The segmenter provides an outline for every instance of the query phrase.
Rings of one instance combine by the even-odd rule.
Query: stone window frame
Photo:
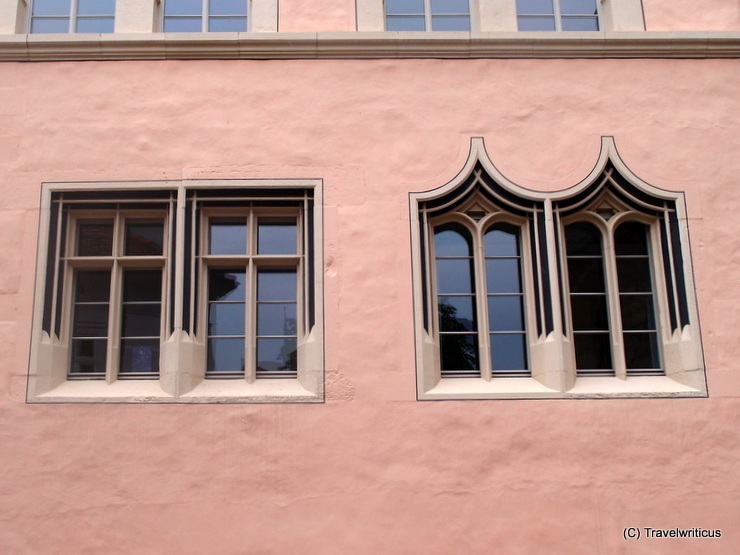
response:
[[[694,286],[684,192],[665,191],[648,184],[633,174],[619,157],[613,137],[602,137],[602,149],[594,169],[582,182],[567,189],[553,192],[539,192],[521,188],[501,174],[489,159],[482,138],[472,138],[468,161],[458,175],[444,186],[428,191],[410,193],[410,208],[417,386],[418,400],[658,397],[706,397],[707,390],[697,304]],[[459,207],[484,189],[486,197],[496,199],[500,207],[515,213],[521,209],[529,221],[531,264],[525,264],[525,282],[534,284],[533,288],[525,289],[526,307],[534,312],[535,326],[528,346],[531,377],[493,378],[483,375],[479,378],[442,378],[440,374],[440,355],[437,330],[431,246],[434,218],[443,217],[448,206]],[[652,260],[661,344],[662,375],[628,375],[615,365],[613,376],[577,376],[565,281],[564,222],[578,216],[598,217],[600,211],[607,208],[651,225],[650,239],[655,256]],[[612,271],[608,290],[611,298],[620,294]],[[622,198],[629,199],[632,213],[620,203]],[[643,210],[655,215],[639,214]]]
[[[434,14],[432,0],[422,0],[423,6],[423,14],[408,14],[411,15],[423,15],[425,28],[424,31],[432,31],[439,32],[433,29],[434,15],[445,15],[443,14]],[[461,13],[451,14],[450,15],[458,16],[467,15],[472,27],[471,6],[471,2],[474,0],[466,0],[468,4],[468,10],[465,14]],[[385,29],[387,30],[388,20],[390,18],[399,17],[386,13],[385,7],[387,0],[383,0],[384,8]]]
[[[524,33],[518,31],[516,0],[470,0],[471,32],[501,32]],[[598,0],[600,15],[600,31],[646,31],[642,0]],[[385,32],[385,15],[384,0],[355,0],[356,10],[357,30],[364,32]],[[424,31],[424,33],[443,34],[449,33],[444,31],[438,32]],[[466,31],[450,32],[457,35]],[[581,35],[583,32],[572,31]]]
[[[190,31],[193,32],[210,33],[219,31],[210,31],[208,28],[210,22],[210,18],[213,17],[210,13],[210,4],[212,0],[200,0],[202,8],[200,16],[192,16],[192,19],[199,17],[201,26],[200,31]],[[160,4],[159,15],[159,29],[165,33],[164,29],[166,17],[165,13],[166,5],[169,0],[156,0]],[[247,25],[247,30],[242,32],[247,32],[251,31],[252,25],[252,6],[255,0],[245,0],[246,4],[246,13],[245,17]],[[172,31],[175,32],[184,32],[182,31]]]
[[[27,401],[37,403],[277,403],[284,402],[307,403],[324,402],[323,227],[323,181],[319,179],[256,179],[252,180],[197,180],[132,182],[42,183],[37,263]],[[206,300],[198,291],[206,286],[197,276],[203,271],[195,257],[195,245],[201,234],[201,212],[193,198],[199,194],[218,203],[231,195],[245,202],[260,202],[267,214],[272,202],[275,214],[284,216],[286,201],[302,214],[302,239],[299,317],[305,321],[298,339],[298,359],[297,378],[291,379],[205,379],[206,348],[202,325]],[[166,216],[169,236],[173,238],[162,262],[165,274],[165,297],[162,302],[164,335],[161,342],[159,379],[118,379],[110,374],[104,379],[68,379],[69,356],[70,278],[59,274],[59,244],[69,236],[62,226],[65,202],[95,202],[97,209],[118,203],[130,214],[138,212],[130,203],[154,202],[167,203]],[[212,205],[209,214],[218,208]]]
[[[69,12],[66,17],[68,20],[68,30],[63,33],[68,34],[76,34],[80,33],[76,29],[79,20],[88,18],[91,16],[80,16],[78,13],[78,5],[81,0],[70,0]],[[36,0],[23,0],[27,11],[27,24],[26,32],[32,34],[32,28],[33,20],[38,18],[45,19],[48,17],[40,16],[33,17],[33,5]],[[111,33],[115,31],[115,25],[117,9],[117,5],[124,0],[115,0],[114,11],[112,17],[114,29]],[[49,16],[50,18],[59,19],[66,16]],[[45,34],[43,33],[34,33],[37,34]]]

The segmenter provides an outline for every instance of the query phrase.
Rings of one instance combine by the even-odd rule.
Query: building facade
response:
[[[676,0],[0,0],[0,286],[2,459],[0,549],[3,553],[540,553],[731,553],[740,547],[737,413],[740,395],[735,307],[740,294],[736,178],[740,171],[740,7],[737,0],[717,0],[709,7]]]

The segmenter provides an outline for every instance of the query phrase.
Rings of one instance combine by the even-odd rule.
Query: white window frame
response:
[[[34,17],[33,12],[33,6],[34,0],[28,0],[28,14],[27,33],[31,34],[32,24],[34,19],[68,19],[69,21],[68,29],[65,33],[74,34],[79,33],[76,29],[79,18],[86,19],[93,16],[78,16],[78,6],[79,0],[70,0],[70,13],[66,16],[38,16]],[[116,0],[114,12],[111,18],[113,22],[115,33],[116,17],[118,9],[118,4],[127,0]],[[45,33],[37,33],[41,35]],[[88,33],[80,33],[84,35]]]
[[[487,156],[482,138],[472,138],[469,158],[458,176],[444,186],[429,191],[410,194],[410,204],[417,380],[417,397],[421,400],[461,399],[648,397],[699,397],[707,395],[706,382],[697,306],[693,280],[684,194],[653,187],[632,174],[618,156],[613,138],[603,137],[599,160],[590,175],[579,184],[565,190],[553,192],[537,192],[520,187],[506,179],[495,167]],[[513,198],[521,200],[520,207],[530,206],[531,234],[529,246],[522,239],[522,256],[529,250],[531,259],[523,261],[531,377],[486,379],[484,371],[481,378],[443,378],[440,373],[440,349],[436,323],[436,292],[434,280],[433,235],[434,225],[445,218],[447,207],[467,202],[467,195],[477,195],[475,188],[488,187],[486,195],[504,203]],[[599,218],[605,203],[616,209],[613,223],[601,227],[613,229],[620,221],[635,220],[649,225],[653,289],[663,375],[627,375],[623,360],[613,362],[614,375],[605,376],[579,376],[576,369],[565,267],[564,224],[577,219]],[[607,272],[613,343],[620,343],[619,297],[615,268]],[[656,212],[656,218],[618,203],[613,190],[627,196],[639,206],[641,194],[653,199],[645,207]],[[613,253],[604,253],[606,264],[614,264]],[[670,268],[664,267],[663,258],[670,260]],[[664,281],[670,275],[671,286]],[[677,286],[682,279],[685,287]]]
[[[191,180],[162,182],[104,183],[43,183],[42,188],[34,311],[27,397],[28,402],[217,403],[322,402],[324,397],[323,234],[322,181],[318,179],[284,180]],[[240,199],[258,198],[266,215],[285,216],[285,199],[292,203],[291,214],[299,213],[300,252],[294,264],[299,268],[298,317],[302,322],[298,328],[297,378],[271,379],[207,379],[205,375],[206,347],[204,332],[207,298],[202,295],[206,282],[195,277],[205,269],[195,257],[197,237],[203,221],[195,211],[197,194],[211,199],[216,190],[221,197],[232,194]],[[55,286],[61,261],[58,255],[61,241],[73,241],[69,222],[66,234],[61,227],[63,207],[54,206],[73,196],[78,204],[88,197],[103,208],[117,200],[121,201],[120,212],[136,219],[153,214],[147,210],[124,206],[154,193],[169,200],[166,231],[174,240],[164,245],[164,257],[143,257],[146,261],[124,260],[124,264],[159,264],[163,265],[162,336],[158,379],[119,379],[115,372],[117,356],[109,357],[105,379],[69,379],[72,266],[88,265],[101,260],[76,260],[66,266],[63,286]],[[112,313],[120,303],[120,285],[110,300]],[[114,327],[108,350],[113,348],[118,332]],[[50,325],[51,331],[44,329],[45,307]],[[63,292],[59,303],[54,296],[60,288]],[[68,211],[68,220],[78,216],[78,212]],[[48,316],[57,307],[62,307],[59,315]],[[116,323],[118,316],[111,314],[108,320]],[[109,256],[103,263],[116,264]],[[231,211],[224,203],[223,214]],[[89,212],[94,217],[105,212]],[[52,231],[53,217],[57,223]],[[196,326],[195,311],[199,314]]]
[[[209,12],[210,8],[210,0],[201,0],[202,4],[202,9],[200,17],[201,28],[198,32],[209,33],[220,32],[218,31],[209,31],[208,28],[211,16]],[[252,8],[253,0],[246,0],[246,16],[247,28],[245,32],[250,32],[252,29]],[[165,12],[167,0],[158,0],[161,4],[159,27],[164,33],[164,26],[166,18]],[[199,16],[193,16],[190,18],[194,19]],[[172,31],[175,32],[186,32],[184,31]],[[229,16],[221,16],[225,18]]]
[[[568,18],[572,16],[562,14],[560,4],[561,0],[552,0],[553,4],[553,14],[555,26],[555,32],[563,32],[562,23],[563,17]],[[601,16],[602,8],[602,2],[605,0],[595,0],[597,25],[598,29],[595,31],[599,31],[603,30],[602,15]],[[549,17],[551,14],[540,14],[534,15],[524,14],[520,15],[517,11],[517,21],[519,17]],[[570,31],[573,32],[583,32],[581,31]]]
[[[424,6],[424,19],[425,27],[424,32],[441,32],[433,30],[433,21],[432,0],[423,0]],[[473,0],[467,0],[468,4],[468,10],[467,14],[446,14],[444,15],[459,16],[466,15],[469,17],[471,29],[473,25],[473,16],[471,6]],[[393,16],[386,13],[385,7],[387,0],[384,0],[384,25],[387,30],[387,26],[388,18]],[[417,16],[420,14],[408,14]],[[456,31],[459,32],[469,32],[467,31]],[[454,31],[446,31],[449,32],[456,32]]]

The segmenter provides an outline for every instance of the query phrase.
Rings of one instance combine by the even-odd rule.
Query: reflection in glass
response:
[[[245,342],[245,327],[246,273],[242,267],[238,269],[210,269],[209,276],[208,331],[206,378],[235,378],[244,375]]]
[[[112,256],[113,232],[113,221],[93,222],[83,220],[79,222],[77,233],[77,256]]]
[[[257,365],[256,374],[258,378],[294,378],[297,374],[297,283],[295,270],[259,270],[257,277]]]
[[[211,220],[209,228],[209,254],[216,255],[243,255],[247,253],[247,228],[246,219],[238,219],[236,220]]]
[[[496,223],[485,233],[484,240],[488,316],[491,356],[492,375],[520,377],[529,375],[527,362],[525,322],[524,317],[524,299],[521,274],[522,264],[520,245],[520,229],[516,226],[506,223]]]
[[[434,238],[438,307],[438,322],[440,333],[441,373],[442,377],[480,377],[480,370],[477,335],[469,332],[477,330],[473,274],[472,240],[468,231],[458,224],[446,224],[436,229]]]
[[[136,256],[158,256],[163,254],[163,247],[164,225],[162,221],[151,221],[129,220],[126,223],[125,246],[124,250],[125,255]]]
[[[279,222],[264,221],[260,220],[258,227],[258,254],[296,254],[297,250],[297,226],[295,221]]]
[[[387,14],[397,15],[420,14],[424,14],[424,0],[386,0],[385,5]]]
[[[121,322],[121,353],[119,378],[155,378],[159,370],[159,358],[161,327],[162,270],[150,270],[126,269],[123,273],[123,290]]]
[[[245,357],[244,351],[245,345],[243,338],[230,338],[208,337],[206,378],[225,377],[232,377],[237,378],[244,375],[245,367],[244,361]]]
[[[69,378],[100,378],[105,376],[107,358],[108,330],[110,287],[110,270],[76,270],[75,275],[74,297],[72,305],[72,337]]]

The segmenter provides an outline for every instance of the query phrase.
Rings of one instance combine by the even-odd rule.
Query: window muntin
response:
[[[516,0],[518,25],[519,31],[599,31],[599,9],[597,0]]]
[[[163,23],[163,32],[246,32],[248,28],[248,18],[249,0],[165,0]]]
[[[471,25],[469,0],[386,0],[385,4],[386,24],[386,30],[391,31],[470,31]]]
[[[434,264],[440,371],[441,378],[529,377],[527,334],[520,226],[502,221],[491,223],[490,216],[475,223],[445,222],[434,227]]]
[[[210,207],[203,214],[206,243],[201,262],[207,282],[206,378],[263,379],[295,379],[298,375],[299,322],[303,311],[299,298],[299,282],[303,282],[302,274],[304,261],[299,231],[303,220],[298,210],[286,208],[274,210],[263,208],[227,209],[229,216],[224,218],[223,212]]]
[[[165,213],[120,210],[112,212],[74,210],[68,210],[70,236],[67,250],[71,255],[61,260],[61,271],[69,285],[60,284],[58,295],[71,288],[69,339],[70,360],[67,373],[68,379],[98,379],[157,378],[159,369],[159,351],[163,333],[163,272],[166,265],[163,249],[166,238]]]
[[[645,223],[629,219],[629,214],[624,214],[615,227],[604,221],[601,227],[590,221],[579,221],[565,225],[565,244],[567,263],[571,321],[577,372],[578,376],[651,375],[664,375],[660,362],[658,325],[656,315],[653,276],[660,273],[654,268],[657,263],[650,254],[650,226]],[[604,256],[605,251],[612,254]]]
[[[31,9],[30,30],[31,34],[54,33],[113,33],[115,20],[115,0],[33,0]]]

